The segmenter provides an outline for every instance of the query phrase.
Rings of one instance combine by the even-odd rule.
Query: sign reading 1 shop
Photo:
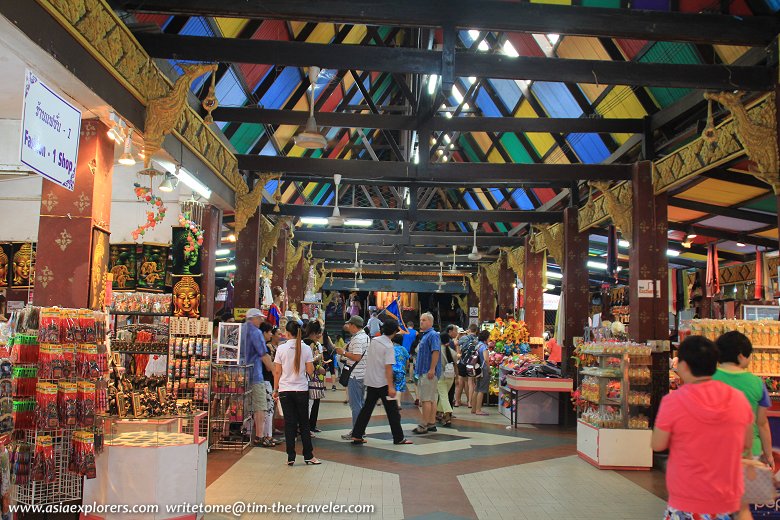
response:
[[[81,123],[81,112],[66,101],[42,82],[32,71],[27,69],[25,79],[20,161],[37,173],[69,190],[73,191],[74,187]]]

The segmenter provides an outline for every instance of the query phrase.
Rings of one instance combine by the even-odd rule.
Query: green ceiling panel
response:
[[[516,134],[512,133],[504,133],[500,140],[505,149],[512,159],[514,163],[525,163],[527,164],[534,163],[533,159],[520,141]]]
[[[474,163],[482,162],[477,154],[467,139],[462,135],[458,138],[458,142],[467,158],[468,158],[469,162],[476,162]]]
[[[580,5],[587,7],[615,8],[621,8],[621,0],[582,0]]]
[[[701,60],[694,46],[690,44],[678,42],[655,42],[638,60],[639,62],[650,63],[693,64],[702,64]],[[692,91],[690,89],[674,88],[662,88],[650,87],[648,89],[662,109],[674,103]]]
[[[312,200],[312,204],[315,205],[319,205],[321,201],[321,200],[324,196],[329,190],[330,185],[326,183],[323,183],[320,188],[319,190],[313,198]]]
[[[777,197],[773,195],[768,195],[768,196],[745,205],[744,208],[749,209],[763,211],[771,213],[777,213]]]
[[[263,125],[254,123],[242,123],[238,128],[234,134],[230,139],[231,144],[233,145],[238,153],[243,154],[248,153],[248,152],[260,136],[264,133],[264,129]]]

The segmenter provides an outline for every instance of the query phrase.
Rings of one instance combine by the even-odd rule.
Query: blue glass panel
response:
[[[489,191],[496,204],[496,208],[500,207],[503,202],[504,202],[505,198],[505,197],[499,188],[490,188]]]
[[[260,101],[265,108],[274,109],[281,109],[289,97],[300,82],[301,78],[298,67],[285,67],[275,80],[271,86]]]
[[[477,203],[474,200],[472,196],[469,192],[464,192],[466,193],[463,193],[464,200],[465,200],[470,209],[481,209]]]
[[[229,69],[216,84],[215,90],[215,94],[218,100],[220,106],[242,106],[247,102],[247,97],[233,70]]]
[[[275,156],[277,155],[276,151],[273,146],[273,144],[269,141],[263,148],[260,152],[259,156],[260,155],[269,156]]]
[[[333,203],[335,193],[332,190],[322,202],[321,205],[325,206],[330,205]]]
[[[766,5],[767,5],[772,12],[777,12],[780,8],[780,0],[765,0]]]
[[[580,117],[583,112],[564,83],[543,82],[536,81],[532,84],[531,89],[550,117],[560,118],[573,117]]]
[[[583,163],[600,163],[609,156],[609,151],[600,137],[596,134],[569,134],[566,139],[569,144]]]
[[[512,199],[518,208],[524,210],[530,210],[534,209],[534,205],[529,198],[524,189],[516,189],[512,194]]]
[[[477,106],[481,111],[484,116],[489,117],[500,117],[501,113],[500,112],[493,101],[487,93],[482,89],[480,89],[477,95]]]
[[[489,82],[493,87],[508,111],[512,111],[518,103],[521,98],[522,94],[521,90],[513,80],[501,79],[490,79]]]
[[[271,180],[267,182],[265,186],[265,190],[270,193],[274,193],[276,189],[278,181],[279,180]]]

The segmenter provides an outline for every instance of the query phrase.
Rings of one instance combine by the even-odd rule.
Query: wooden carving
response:
[[[534,227],[538,229],[544,241],[546,248],[549,253],[563,269],[564,257],[564,247],[563,226],[556,224],[551,225],[539,225]]]
[[[260,225],[261,228],[260,233],[261,235],[259,257],[261,259],[266,259],[271,250],[272,249],[277,246],[281,229],[284,221],[283,219],[277,219],[277,222],[273,225],[265,218],[261,218]]]
[[[311,245],[311,242],[301,241],[296,248],[290,240],[287,245],[287,253],[285,267],[285,277],[289,278],[292,273],[299,262],[302,259],[304,250]]]
[[[160,150],[164,137],[174,129],[186,105],[190,84],[198,77],[208,72],[216,71],[217,64],[194,64],[183,66],[184,74],[178,78],[170,92],[163,96],[149,101],[146,111],[144,130],[144,166],[146,170],[150,170],[152,155]]]
[[[625,240],[632,241],[632,192],[628,188],[629,184],[627,182],[624,187],[618,186],[610,189],[610,181],[590,181],[589,185],[601,191],[603,195],[605,208],[608,215]],[[589,204],[593,203],[589,200]]]
[[[462,310],[465,316],[469,315],[468,295],[458,295],[454,295],[454,296],[460,309]]]
[[[499,290],[499,279],[501,259],[499,254],[499,259],[495,262],[490,264],[484,268],[487,280],[496,292]]]
[[[507,257],[507,264],[516,274],[518,278],[522,279],[524,274],[525,252],[525,246],[521,246],[516,248],[502,248]]]
[[[722,92],[718,93],[704,93],[704,99],[716,101],[728,109],[734,118],[737,137],[744,148],[749,158],[753,163],[748,173],[772,186],[775,194],[780,194],[780,179],[777,134],[776,107],[772,95],[767,101],[767,110],[762,113],[764,117],[758,120],[751,118],[741,100],[741,93]]]
[[[481,288],[480,283],[479,272],[475,275],[471,273],[467,273],[466,276],[467,277],[472,291],[479,297]]]

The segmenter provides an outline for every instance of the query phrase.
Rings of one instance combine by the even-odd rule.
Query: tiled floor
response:
[[[409,433],[419,421],[419,412],[409,403],[403,405],[402,418],[404,428],[415,445],[393,446],[383,408],[377,408],[367,431],[367,445],[353,446],[339,437],[350,429],[350,408],[342,403],[344,392],[328,392],[320,410],[319,427],[324,430],[315,440],[315,455],[325,463],[318,467],[303,466],[301,456],[293,468],[286,467],[284,449],[253,449],[240,456],[218,452],[210,454],[207,504],[227,504],[240,500],[269,504],[277,502],[295,504],[369,504],[375,506],[375,513],[370,515],[303,514],[299,515],[245,514],[242,518],[290,518],[455,519],[509,518],[523,520],[570,518],[595,519],[656,519],[663,510],[663,476],[657,472],[625,472],[599,471],[576,457],[575,431],[544,426],[507,429],[508,421],[493,408],[487,408],[491,416],[475,417],[465,408],[456,409],[452,428],[442,428],[435,434],[417,437]],[[233,516],[213,514],[205,518],[223,520]]]

